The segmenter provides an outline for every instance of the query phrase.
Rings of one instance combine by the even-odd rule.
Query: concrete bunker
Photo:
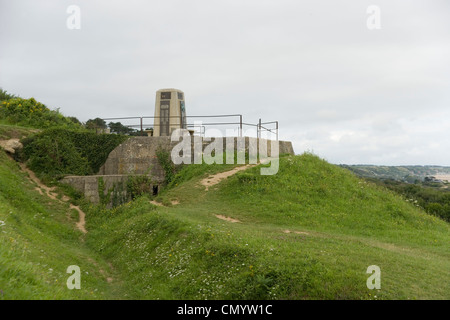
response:
[[[171,136],[172,132],[177,129],[186,129],[189,125],[186,120],[185,97],[183,91],[176,89],[161,89],[156,92],[156,99],[155,103],[153,136],[145,136],[131,137],[112,151],[96,175],[88,176],[67,176],[60,181],[69,184],[85,196],[91,202],[96,204],[103,203],[110,207],[125,202],[130,199],[127,189],[127,184],[130,177],[141,176],[147,176],[151,182],[148,187],[149,194],[155,196],[160,193],[165,181],[165,172],[159,162],[158,155],[162,152],[169,154],[180,141],[172,141]],[[235,154],[239,145],[243,145],[247,153],[250,149],[250,145],[265,149],[270,156],[272,154],[271,147],[272,140],[262,139],[258,130],[258,138],[245,136],[233,137],[213,137],[201,141],[199,150],[202,155],[206,153],[205,149],[213,142],[226,147],[231,139]],[[291,142],[287,141],[278,141],[278,130],[276,142],[280,153],[294,154]],[[191,159],[195,158],[194,151],[198,147],[193,136],[191,142]],[[242,128],[242,115],[239,123]],[[260,131],[262,124],[260,120],[259,127]],[[193,135],[193,131],[189,130],[190,135]]]

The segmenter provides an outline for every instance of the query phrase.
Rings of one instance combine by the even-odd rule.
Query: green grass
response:
[[[448,248],[449,226],[446,222],[426,214],[393,193],[375,185],[367,184],[344,169],[331,165],[313,155],[282,157],[279,174],[272,176],[260,176],[258,167],[239,173],[205,192],[199,181],[208,174],[201,174],[201,168],[189,167],[179,173],[175,180],[182,181],[165,190],[161,198],[181,201],[179,205],[166,207],[154,207],[145,197],[111,211],[91,209],[88,224],[92,231],[87,239],[89,245],[118,268],[129,286],[131,297],[141,299],[358,299],[412,299],[448,299],[450,295],[448,288],[450,264]],[[382,289],[373,291],[366,288],[367,268],[370,264],[380,266],[382,273]],[[217,214],[238,218],[242,223],[232,223],[215,218]]]
[[[114,272],[102,258],[95,255],[82,241],[82,234],[74,228],[77,219],[66,204],[51,200],[45,196],[40,195],[33,185],[20,170],[17,164],[6,156],[4,152],[0,152],[0,220],[4,222],[0,227],[0,299],[99,299],[116,297],[116,288],[119,284],[109,284],[106,280],[107,275],[111,276]],[[71,275],[65,272],[70,265],[78,265],[81,270],[81,277],[82,285],[80,290],[69,290],[66,285],[67,278]]]
[[[15,138],[16,139],[21,139],[29,136],[38,131],[37,129],[34,129],[26,127],[22,127],[20,126],[7,124],[4,120],[0,120],[0,140],[7,140]]]
[[[449,224],[423,211],[387,189],[361,180],[347,170],[330,164],[311,154],[281,157],[279,173],[272,176],[260,176],[258,166],[236,174],[205,191],[199,181],[212,174],[231,169],[235,165],[192,165],[183,167],[156,199],[168,206],[161,207],[152,205],[146,195],[110,210],[89,204],[77,195],[75,200],[87,214],[86,236],[74,228],[79,215],[65,203],[40,195],[15,162],[0,151],[0,220],[5,222],[0,225],[0,299],[450,299],[450,257],[448,245],[450,239]],[[82,290],[67,290],[68,265],[79,265],[82,271]],[[381,269],[381,290],[368,290],[366,268],[377,264]],[[215,215],[222,215],[241,220],[236,224],[219,219]],[[69,188],[59,188],[71,196],[76,194]],[[173,200],[179,201],[179,205],[170,205]]]

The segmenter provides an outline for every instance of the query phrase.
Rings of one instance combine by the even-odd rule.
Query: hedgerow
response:
[[[29,168],[42,177],[57,178],[67,174],[78,175],[88,175],[97,173],[102,165],[106,160],[110,152],[120,144],[127,139],[127,136],[106,134],[97,134],[91,131],[83,130],[75,130],[63,128],[51,128],[43,131],[37,134],[22,140],[24,147],[21,157],[23,161],[26,161]]]

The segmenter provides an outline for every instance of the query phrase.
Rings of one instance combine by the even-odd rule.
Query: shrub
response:
[[[0,102],[0,117],[9,123],[36,128],[43,129],[54,127],[81,128],[81,125],[64,116],[57,110],[50,110],[43,104],[37,101],[33,98],[27,99],[15,98],[14,98]]]
[[[102,165],[106,160],[110,152],[128,137],[120,135],[98,134],[93,132],[80,130],[73,130],[62,128],[53,128],[41,132],[37,134],[22,140],[24,146],[22,160],[27,161],[30,169],[42,176],[47,176],[50,178],[58,178],[63,175],[71,174],[76,175],[87,175],[97,173]]]
[[[175,165],[172,161],[170,152],[161,148],[159,148],[156,152],[157,158],[159,163],[163,169],[164,170],[165,178],[165,184],[168,185],[174,178],[176,173],[176,169]]]
[[[28,161],[28,165],[30,169],[37,173],[54,177],[65,174],[83,175],[91,173],[89,166],[88,160],[79,153],[72,140],[60,135],[55,135],[43,134],[41,135],[32,137],[24,140],[24,146],[23,155]]]
[[[145,175],[138,175],[134,176],[130,176],[128,179],[127,184],[127,193],[130,198],[134,200],[136,198],[144,194],[151,195],[153,194],[153,183],[150,177]]]
[[[0,88],[0,101],[8,100],[13,98],[17,98],[17,96],[13,94],[7,93],[7,91]]]

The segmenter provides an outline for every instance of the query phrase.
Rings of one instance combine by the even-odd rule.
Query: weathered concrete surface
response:
[[[107,196],[113,192],[117,192],[116,196],[127,198],[127,191],[126,184],[130,175],[96,175],[94,176],[67,176],[62,179],[61,182],[71,185],[73,188],[81,193],[91,202],[96,204],[100,203],[100,198],[101,194],[99,188],[100,180],[103,180],[103,196]]]
[[[180,142],[171,142],[170,137],[133,137],[121,144],[110,153],[105,163],[100,169],[98,175],[90,176],[67,176],[60,181],[66,183],[72,186],[77,190],[85,195],[88,200],[96,204],[101,202],[101,192],[99,192],[99,182],[102,178],[104,185],[103,192],[103,196],[108,196],[108,194],[112,194],[123,199],[127,198],[126,189],[126,184],[130,175],[147,175],[151,177],[155,185],[160,185],[164,180],[164,171],[158,161],[157,152],[160,148],[169,152]],[[250,137],[235,138],[211,138],[211,141],[207,140],[202,140],[202,151],[215,140],[226,149],[227,141],[233,141],[234,153],[238,149],[238,145],[245,145],[245,151],[249,152],[251,144],[259,149],[259,139]],[[279,149],[279,154],[294,154],[293,148],[291,142],[287,141],[278,141]],[[271,156],[271,141],[267,140],[261,139],[262,147],[267,146],[267,155]],[[194,159],[194,139],[191,140],[191,159]],[[109,204],[111,206],[112,200]]]
[[[169,151],[178,143],[170,143],[170,137],[134,137],[129,139],[114,149],[109,155],[105,163],[100,169],[98,173],[100,175],[108,175],[141,174],[148,174],[153,177],[154,180],[161,182],[164,180],[164,172],[158,161],[156,154],[160,148]]]
[[[128,174],[149,174],[157,181],[164,181],[164,174],[163,170],[159,164],[156,154],[158,149],[161,148],[169,152],[180,142],[171,142],[169,137],[133,137],[124,142],[112,151],[105,163],[100,169],[98,175]],[[234,152],[236,152],[239,138],[245,141],[245,151],[249,152],[249,147],[251,143],[258,147],[259,141],[257,138],[247,137],[240,138],[232,137],[234,141]],[[279,154],[294,154],[292,143],[288,141],[279,141]],[[227,138],[212,138],[211,141],[202,140],[202,152],[213,140],[218,139],[225,150]],[[267,153],[271,156],[271,141],[262,139],[262,143],[267,145]],[[194,153],[194,139],[191,139],[191,159],[193,159]]]

